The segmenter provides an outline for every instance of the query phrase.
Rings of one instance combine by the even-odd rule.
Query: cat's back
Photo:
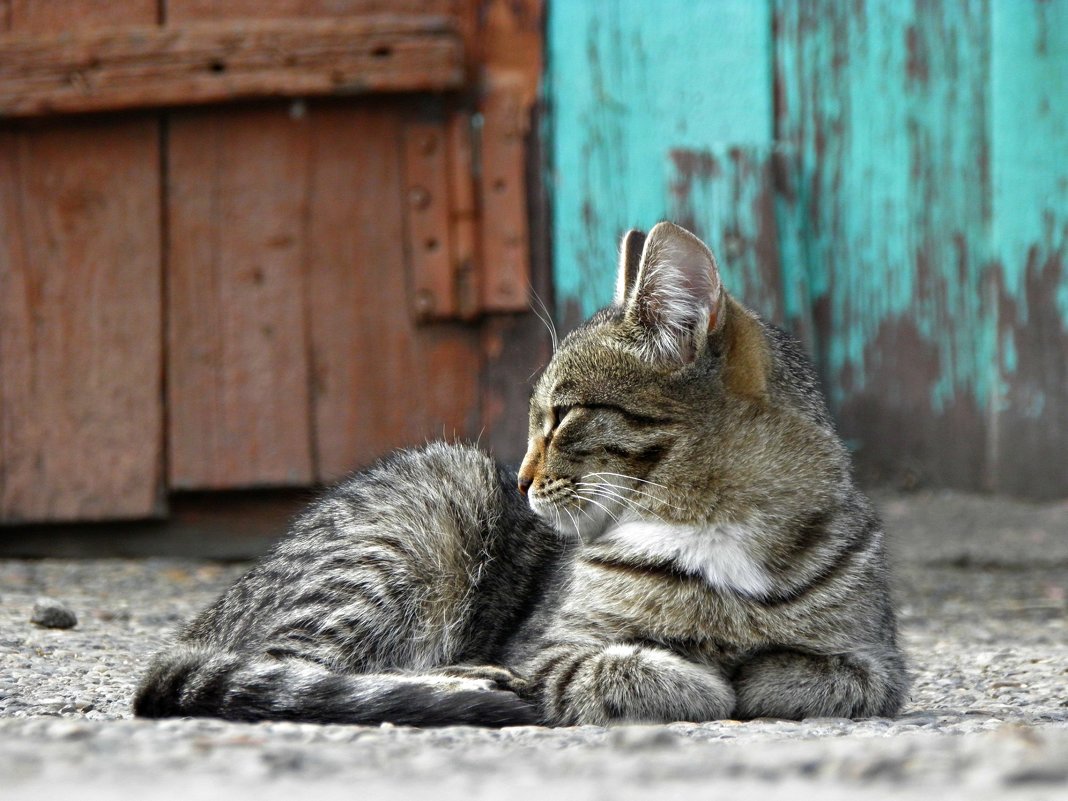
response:
[[[487,655],[470,651],[495,649],[508,626],[515,624],[535,580],[551,569],[561,549],[559,538],[527,508],[516,488],[514,474],[475,447],[436,442],[421,448],[398,451],[335,485],[309,506],[278,545],[185,630],[183,640],[267,651],[292,636],[329,641],[332,658],[347,670],[416,667]],[[402,629],[390,629],[390,622],[407,618],[428,622],[423,631],[404,631],[406,642],[392,641]],[[473,639],[471,632],[483,628],[486,636]]]

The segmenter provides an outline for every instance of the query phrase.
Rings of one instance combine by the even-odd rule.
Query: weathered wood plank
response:
[[[487,311],[521,311],[527,309],[530,268],[524,165],[525,140],[528,134],[530,104],[525,104],[521,90],[499,79],[481,103],[482,125],[482,167],[480,175],[480,192],[482,199],[482,269],[481,282],[482,308]]]
[[[525,149],[530,133],[531,114],[535,103],[542,73],[543,3],[539,0],[482,0],[480,12],[478,38],[482,68],[482,82],[479,109],[482,116],[480,190],[482,201],[482,307],[488,311],[526,311],[529,298],[530,271]]]
[[[481,229],[478,198],[475,189],[476,176],[473,115],[462,109],[453,109],[450,113],[445,132],[449,158],[449,179],[450,247],[456,291],[456,311],[459,318],[472,321],[480,315],[481,283],[479,240]]]
[[[1041,498],[1068,497],[1068,325],[1068,57],[1068,3],[995,3],[991,4],[992,70],[990,94],[992,203],[995,231],[992,278],[997,298],[996,367],[990,450],[990,488],[1001,491]]]
[[[313,406],[318,478],[328,481],[398,446],[420,444],[426,439],[478,437],[480,355],[477,329],[449,322],[418,327],[408,308],[408,280],[405,266],[403,209],[402,126],[416,119],[397,104],[354,109],[330,106],[309,108],[315,158],[311,166],[314,191],[308,202],[308,322],[313,364]]]
[[[332,20],[299,19],[192,22],[156,27],[92,28],[74,33],[37,35],[11,34],[0,36],[0,116],[25,116],[204,103],[277,96],[349,95],[385,91],[427,91],[457,88],[464,83],[463,41],[446,16],[373,16]]]
[[[168,378],[170,483],[173,488],[213,488],[307,483],[313,479],[303,277],[307,243],[305,233],[310,155],[307,119],[289,115],[284,108],[252,110],[174,113],[170,119],[168,158]]]
[[[154,123],[0,133],[0,519],[11,521],[90,519],[149,516],[161,510],[160,297],[158,187],[158,142]]]
[[[163,0],[166,21],[171,22],[195,19],[211,20],[264,19],[340,18],[372,14],[394,14],[398,15],[421,14],[459,16],[470,0]],[[64,0],[47,0],[54,3],[60,3]],[[111,2],[111,0],[98,0],[98,2]],[[35,0],[20,0],[27,3]]]
[[[42,33],[76,32],[87,27],[102,27],[124,25],[150,25],[157,22],[159,0],[125,0],[118,2],[111,0],[4,0],[0,5],[0,28],[3,32]]]
[[[476,433],[478,356],[477,335],[471,329],[450,326],[416,327],[410,314],[404,248],[401,140],[402,121],[411,118],[406,105],[392,102],[350,106],[311,103],[294,108],[300,115],[288,144],[272,136],[281,153],[246,158],[249,167],[280,163],[285,174],[278,187],[260,187],[264,195],[290,196],[295,206],[277,218],[275,227],[289,236],[300,258],[288,263],[278,278],[286,287],[285,317],[304,309],[302,321],[279,322],[276,329],[294,338],[285,351],[269,359],[280,386],[254,389],[252,374],[235,374],[244,406],[278,422],[267,430],[236,432],[241,449],[272,447],[271,437],[283,437],[287,444],[276,462],[298,464],[301,482],[310,478],[329,480],[400,445],[421,443],[425,438]],[[374,2],[318,2],[311,0],[217,3],[200,0],[168,0],[166,14],[168,24],[231,18],[330,17],[377,9]],[[235,141],[259,128],[259,111],[237,111],[212,117],[213,127],[184,131],[189,150],[212,147],[211,140]],[[438,2],[423,7],[428,13],[454,10]],[[248,244],[233,253],[237,259],[248,259]],[[418,11],[410,2],[395,7],[404,12]]]
[[[845,436],[858,448],[858,464],[871,479],[975,487],[982,483],[993,352],[990,348],[993,314],[987,299],[983,272],[989,221],[989,149],[984,112],[989,74],[986,3],[882,2],[846,5],[830,1],[804,3],[778,2],[776,58],[779,133],[784,149],[801,162],[793,189],[803,210],[804,244],[792,250],[806,259],[822,368]]]
[[[152,120],[78,122],[59,127],[0,128],[0,521],[30,521],[146,517],[162,512],[162,442],[158,126]],[[70,29],[90,24],[149,23],[155,20],[155,0],[117,4],[81,0],[11,0],[0,17],[0,29],[24,32]]]
[[[748,268],[739,270],[724,256],[723,229],[713,218],[716,212],[708,199],[679,199],[679,186],[686,181],[676,161],[711,153],[726,170],[733,169],[727,154],[733,146],[749,154],[745,161],[764,163],[772,151],[771,22],[769,3],[744,0],[704,4],[671,0],[657,4],[655,13],[642,4],[558,3],[550,5],[548,27],[548,75],[553,107],[553,229],[557,308],[566,328],[611,299],[618,238],[628,227],[648,228],[659,220],[680,213],[708,236],[719,253],[729,289],[743,298],[758,288],[741,285]],[[736,209],[743,229],[756,232],[766,225],[763,202]],[[758,182],[751,187],[729,191],[756,198],[765,191],[758,183],[769,179],[765,167],[741,169],[737,178]],[[759,299],[779,294],[779,290],[759,287]],[[694,43],[695,32],[701,33],[702,44]]]
[[[424,321],[436,318],[453,318],[458,314],[459,296],[453,261],[449,150],[447,131],[439,115],[438,120],[416,120],[408,122],[402,130],[404,190],[403,203],[408,259],[412,281],[410,306],[413,314]]]

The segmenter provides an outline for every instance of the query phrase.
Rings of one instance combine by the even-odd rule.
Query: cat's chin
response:
[[[582,521],[577,526],[565,517],[564,521],[550,521],[557,532],[564,539],[578,540],[585,545],[589,545],[599,540],[605,533],[606,529],[603,524],[595,524],[591,521]]]
[[[551,525],[558,535],[565,540],[578,540],[585,544],[591,544],[601,538],[607,529],[607,515],[593,515],[587,510],[558,508],[536,498],[529,498],[529,506],[538,516]]]

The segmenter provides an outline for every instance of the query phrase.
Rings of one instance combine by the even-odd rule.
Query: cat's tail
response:
[[[133,705],[134,715],[153,718],[186,716],[214,717],[238,721],[281,720],[325,723],[376,724],[384,722],[413,726],[472,725],[495,727],[537,723],[536,711],[512,692],[495,688],[493,681],[435,675],[357,674],[339,673],[300,659],[261,657],[195,646],[180,646],[157,656],[137,691]]]

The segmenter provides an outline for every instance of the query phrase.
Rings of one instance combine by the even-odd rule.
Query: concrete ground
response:
[[[129,697],[148,656],[164,643],[176,624],[206,604],[242,570],[239,565],[176,558],[0,560],[0,799],[11,799],[268,799],[313,798],[553,799],[729,798],[759,793],[762,799],[810,797],[962,798],[1068,798],[1068,504],[1034,505],[944,493],[880,496],[896,569],[903,636],[915,676],[910,702],[897,720],[754,721],[548,730],[534,727],[492,731],[464,728],[423,731],[402,728],[226,723],[209,720],[140,721],[129,717]],[[72,629],[43,629],[29,621],[38,596],[55,597],[76,613],[79,623]]]

